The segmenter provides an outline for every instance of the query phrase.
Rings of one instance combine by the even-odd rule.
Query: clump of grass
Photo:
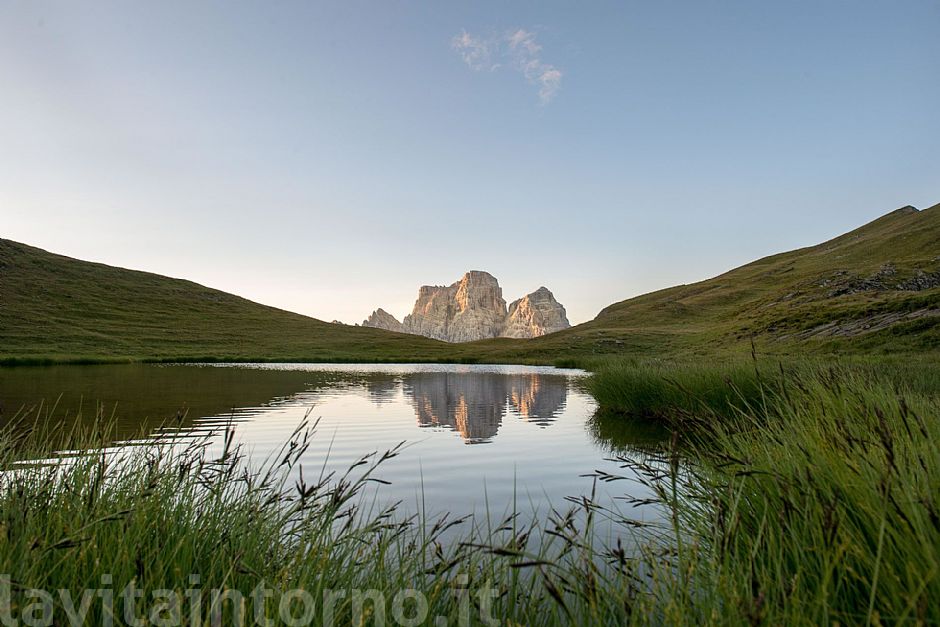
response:
[[[676,623],[825,624],[934,624],[940,621],[940,464],[936,443],[940,435],[936,397],[900,396],[895,385],[848,367],[789,374],[777,389],[766,389],[761,405],[742,403],[722,414],[703,407],[707,419],[690,423],[692,463],[682,471],[674,463],[675,445],[664,461],[671,470],[623,457],[623,464],[654,489],[673,523],[676,542],[667,563],[672,570],[653,569],[657,576],[653,606]]]
[[[844,356],[837,358],[783,358],[778,360],[759,358],[752,353],[751,359],[737,358],[725,361],[612,359],[592,364],[593,373],[585,387],[594,396],[603,412],[641,417],[652,417],[687,426],[689,417],[698,417],[711,424],[716,417],[729,417],[744,409],[763,412],[770,395],[777,396],[794,381],[828,377],[833,368],[840,378],[852,379],[854,384],[891,388],[896,394],[940,397],[940,361],[929,355],[887,356]]]
[[[719,364],[616,360],[600,366],[587,383],[588,389],[604,410],[637,416],[669,418],[679,414],[699,413],[706,411],[727,414],[737,406],[761,404],[766,388],[775,386],[781,374],[770,368],[757,367],[752,363],[741,361]]]
[[[719,449],[735,454],[724,458],[726,478],[713,487],[741,497],[724,502],[724,525],[739,525],[734,534],[724,534],[724,554],[716,554],[727,581],[738,581],[726,592],[741,601],[763,597],[765,604],[788,608],[793,619],[799,615],[812,621],[937,623],[940,619],[940,529],[940,460],[936,445],[940,432],[935,404],[931,400],[899,397],[894,386],[837,370],[795,380],[776,396],[764,416],[746,412],[716,430]]]

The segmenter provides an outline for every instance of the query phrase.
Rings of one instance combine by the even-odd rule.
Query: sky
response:
[[[69,256],[184,278],[319,319],[359,322],[378,306],[400,317],[409,312],[421,284],[451,284],[469,269],[487,270],[499,279],[508,302],[545,284],[565,306],[573,323],[589,320],[610,303],[660,288],[704,279],[765,255],[820,242],[906,204],[923,208],[940,202],[940,2],[826,1],[417,2],[344,0],[336,2],[95,2],[0,0],[0,236]]]

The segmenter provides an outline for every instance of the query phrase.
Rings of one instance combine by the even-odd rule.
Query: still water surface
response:
[[[616,454],[641,456],[662,435],[648,429],[633,429],[595,417],[596,403],[582,388],[585,372],[542,367],[454,365],[224,364],[220,365],[158,365],[70,366],[0,369],[0,420],[8,420],[19,411],[40,402],[56,405],[52,415],[63,421],[75,420],[80,407],[82,420],[89,420],[97,410],[118,418],[119,437],[156,436],[167,420],[181,416],[182,432],[198,433],[213,430],[235,427],[236,440],[244,444],[253,459],[262,459],[276,451],[307,416],[319,421],[313,443],[303,460],[305,476],[316,476],[322,468],[341,470],[365,454],[407,443],[401,455],[383,464],[377,476],[392,484],[380,487],[382,501],[402,501],[402,511],[500,516],[513,509],[529,517],[567,508],[566,497],[591,493],[594,485],[588,474],[598,469],[616,473],[619,465],[608,458]],[[646,496],[643,486],[626,481],[597,486],[599,500],[616,507],[621,495]],[[656,517],[655,511],[629,510],[632,518]]]

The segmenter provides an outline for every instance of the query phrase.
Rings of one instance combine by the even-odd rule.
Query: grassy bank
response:
[[[674,429],[673,446],[693,462],[684,473],[676,465],[668,472],[623,458],[624,467],[654,487],[671,513],[679,542],[664,581],[675,590],[661,610],[677,623],[824,624],[933,624],[940,620],[940,472],[940,364],[926,357],[882,358],[843,358],[839,363],[804,360],[770,363],[744,360],[728,364],[616,361],[599,366],[589,385],[604,410],[628,421],[644,416],[663,421]]]
[[[505,623],[706,624],[891,624],[940,622],[940,457],[935,443],[940,436],[935,370],[913,376],[922,364],[888,379],[873,361],[844,366],[730,366],[714,370],[665,364],[644,379],[619,364],[643,390],[625,406],[668,412],[677,425],[671,445],[642,457],[623,457],[624,474],[648,483],[665,515],[663,527],[639,527],[624,519],[622,543],[607,547],[591,541],[590,525],[601,516],[619,517],[582,498],[575,512],[561,512],[528,529],[508,520],[496,529],[464,522],[401,518],[394,509],[378,509],[362,495],[393,451],[368,457],[343,476],[287,480],[311,437],[303,429],[263,468],[248,472],[237,447],[208,449],[198,440],[174,447],[154,442],[124,450],[120,459],[96,454],[69,458],[65,465],[18,464],[17,460],[53,458],[54,451],[92,448],[109,437],[99,431],[49,435],[10,426],[0,434],[0,461],[7,470],[0,484],[0,573],[9,573],[13,609],[20,612],[30,601],[28,588],[71,590],[75,598],[109,573],[115,594],[131,583],[143,590],[167,589],[185,601],[195,572],[206,599],[198,621],[182,615],[183,624],[197,623],[211,614],[210,589],[229,590],[218,606],[230,625],[233,598],[243,594],[249,623],[256,610],[277,620],[285,592],[302,588],[316,600],[318,618],[325,608],[324,593],[347,591],[331,603],[338,625],[378,615],[372,602],[356,603],[352,590],[370,590],[390,601],[404,588],[421,591],[429,617],[444,616],[453,625],[469,614],[476,623],[484,609]],[[93,602],[87,623],[100,622],[101,602]],[[273,592],[270,598],[251,597],[261,581]],[[52,604],[62,622],[68,606],[56,596]],[[602,369],[595,385],[616,378]],[[422,609],[411,604],[403,610],[408,617]]]
[[[692,444],[704,465],[684,483],[676,514],[679,528],[693,539],[680,556],[680,571],[688,572],[692,588],[702,592],[676,604],[690,606],[702,619],[731,612],[747,622],[778,624],[932,624],[940,620],[940,488],[940,458],[936,444],[940,429],[937,400],[910,393],[900,395],[893,381],[874,382],[868,374],[840,369],[789,377],[765,398],[762,410],[747,410],[709,421],[709,431]]]

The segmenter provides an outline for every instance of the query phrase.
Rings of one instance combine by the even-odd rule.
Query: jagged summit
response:
[[[554,297],[551,291],[544,286],[510,304],[506,323],[501,336],[519,338],[535,337],[562,330],[570,326],[565,309]]]
[[[381,309],[376,310],[362,325],[405,332],[450,342],[465,342],[500,337],[528,338],[540,336],[570,327],[564,308],[547,288],[542,287],[507,306],[496,277],[484,271],[475,270],[465,273],[460,280],[448,286],[421,286],[412,312],[401,323]]]

